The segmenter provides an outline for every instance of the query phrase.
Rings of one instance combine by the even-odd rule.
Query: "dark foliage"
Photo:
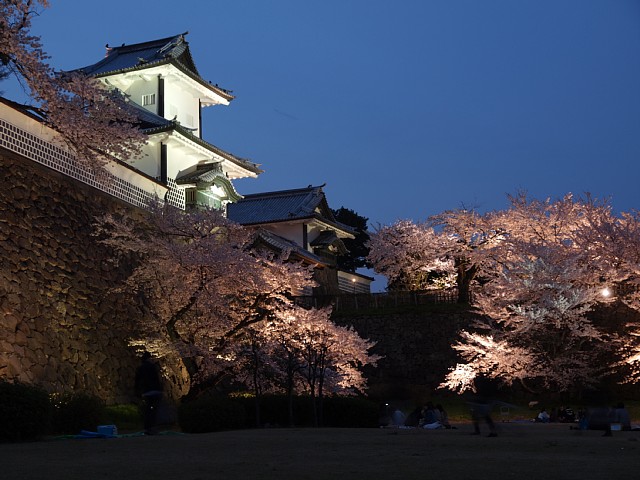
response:
[[[235,399],[221,396],[205,396],[182,404],[178,409],[178,420],[182,431],[189,433],[201,433],[246,428],[248,425],[246,412],[243,403]]]
[[[179,423],[182,430],[189,433],[201,433],[255,427],[256,423],[255,397],[229,397],[216,395],[199,398],[182,404],[178,410]],[[365,398],[355,397],[328,397],[323,399],[323,426],[356,428],[377,427],[379,420],[378,404]],[[289,425],[288,412],[288,397],[284,395],[269,395],[260,398],[261,427],[285,427]],[[313,425],[313,415],[311,399],[306,396],[296,396],[293,406],[296,426],[309,427]]]
[[[288,397],[285,395],[268,395],[260,398],[260,412],[261,426],[266,427],[285,427],[289,425],[288,406]],[[311,407],[311,400],[307,397],[299,397],[297,396],[293,398],[293,413],[295,425],[302,426],[311,426],[313,423],[313,413]],[[249,417],[250,425],[255,426],[257,422],[255,416],[255,398],[251,397],[240,398]]]
[[[12,442],[33,441],[40,438],[49,431],[52,412],[52,407],[47,392],[37,387],[20,383],[11,383],[4,381],[0,381],[0,442]]]
[[[377,404],[367,399],[359,397],[325,397],[322,402],[323,414],[322,427],[378,427],[379,413]],[[262,425],[271,427],[288,426],[288,400],[287,396],[271,395],[260,398],[260,412]],[[306,396],[298,396],[293,399],[294,420],[297,426],[309,427],[313,425],[313,412],[311,398]],[[243,398],[242,401],[245,406],[250,425],[255,425],[255,398]]]
[[[368,218],[359,215],[352,210],[343,207],[332,211],[335,217],[339,222],[349,226],[356,230],[356,234],[354,239],[344,239],[345,246],[349,250],[349,254],[338,257],[338,267],[345,271],[355,272],[357,268],[369,268],[370,266],[366,260],[369,253],[369,249],[366,244],[369,240],[369,235],[367,231],[367,226]]]
[[[364,428],[375,427],[379,427],[379,407],[377,403],[362,397],[330,397],[323,400],[323,426],[330,427]]]
[[[97,397],[82,393],[66,393],[68,394],[57,395],[53,397],[53,429],[55,433],[76,434],[83,430],[95,431],[100,424],[103,423],[106,417],[106,407],[102,400]]]

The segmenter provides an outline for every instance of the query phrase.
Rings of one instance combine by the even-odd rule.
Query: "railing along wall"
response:
[[[0,119],[0,146],[31,160],[46,166],[50,168],[107,193],[128,203],[140,207],[146,207],[154,197],[151,193],[137,185],[108,172],[103,172],[104,178],[98,178],[90,168],[80,163],[70,152],[20,128],[4,119]],[[169,185],[171,189],[167,197],[168,203],[179,208],[185,209],[184,192],[176,186],[174,182]]]
[[[407,306],[415,306],[435,304],[450,304],[458,302],[458,292],[456,288],[446,290],[412,291],[401,291],[377,293],[363,293],[332,295],[316,295],[295,297],[295,304],[309,308],[317,308],[332,305],[334,311],[345,310],[386,309]]]

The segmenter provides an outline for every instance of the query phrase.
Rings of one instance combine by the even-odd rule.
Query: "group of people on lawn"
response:
[[[581,411],[579,411],[577,416],[571,407],[567,407],[561,406],[562,407],[552,409],[550,413],[544,408],[542,408],[534,420],[535,422],[546,423],[571,423],[576,422],[579,417],[585,413]]]
[[[535,422],[546,423],[578,423],[580,427],[585,429],[602,427],[606,428],[613,424],[619,425],[621,430],[631,430],[631,422],[629,412],[621,402],[610,408],[596,408],[588,410],[580,410],[576,413],[569,407],[562,406],[557,409],[552,409],[550,413],[543,407],[534,419]]]
[[[448,418],[448,414],[441,404],[434,405],[430,400],[422,407],[418,406],[408,415],[406,415],[398,409],[394,410],[391,419],[392,426],[401,427],[432,429],[448,429],[452,428]]]

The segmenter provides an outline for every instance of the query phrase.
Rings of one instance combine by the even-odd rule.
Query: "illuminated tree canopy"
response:
[[[302,345],[323,344],[323,364],[313,366],[318,383],[307,381],[310,390],[345,393],[351,388],[364,389],[364,378],[355,371],[364,364],[371,363],[367,351],[372,345],[331,322],[328,310],[306,310],[294,305],[292,297],[313,284],[311,267],[289,261],[287,251],[280,256],[254,249],[254,232],[228,220],[218,211],[205,209],[185,211],[156,204],[141,218],[106,215],[97,222],[94,233],[117,253],[113,261],[135,258],[135,267],[124,284],[116,288],[117,293],[129,296],[136,301],[142,300],[147,312],[143,319],[136,319],[139,335],[131,341],[133,345],[151,352],[157,357],[176,357],[181,359],[187,369],[192,386],[203,388],[225,376],[233,375],[258,389],[280,388],[283,382],[274,380],[267,386],[264,378],[248,378],[240,366],[245,365],[259,376],[265,370],[250,363],[259,361],[279,375],[277,346],[286,340],[288,348],[295,348],[296,362],[308,369],[314,361],[302,354]],[[300,378],[301,370],[296,366],[296,381]]]
[[[593,313],[613,302],[623,303],[633,311],[640,311],[638,291],[640,260],[640,224],[637,212],[615,215],[607,203],[590,198],[575,199],[571,194],[554,201],[529,199],[525,193],[509,197],[510,208],[481,215],[464,210],[450,211],[433,217],[423,224],[404,221],[379,229],[372,237],[370,259],[377,272],[388,275],[391,280],[419,278],[418,273],[440,268],[460,287],[466,281],[473,286],[473,308],[479,318],[471,328],[462,332],[455,347],[461,362],[451,370],[441,386],[460,391],[472,388],[473,380],[478,374],[499,379],[506,384],[518,383],[531,390],[569,391],[596,385],[605,378],[634,382],[640,380],[639,364],[638,325],[631,322],[618,323],[597,320]],[[606,286],[615,294],[607,296],[602,293]]]

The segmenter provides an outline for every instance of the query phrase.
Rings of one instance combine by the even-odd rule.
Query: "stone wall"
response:
[[[366,371],[369,382],[369,394],[375,398],[402,399],[428,399],[442,381],[450,367],[456,364],[456,353],[451,347],[456,341],[459,330],[466,328],[472,323],[473,318],[472,314],[450,308],[446,311],[439,311],[435,308],[426,307],[422,310],[412,309],[397,313],[389,313],[382,310],[378,312],[372,310],[365,314],[334,315],[334,320],[339,324],[352,326],[362,336],[378,343],[370,352],[383,356],[376,369],[370,369]]]
[[[0,177],[4,180],[0,195],[0,378],[38,384],[53,392],[80,391],[98,395],[108,402],[125,402],[132,398],[134,372],[137,365],[136,353],[128,344],[128,339],[135,333],[130,329],[131,319],[144,314],[138,306],[125,303],[109,293],[110,288],[126,277],[128,265],[115,266],[108,261],[109,251],[92,237],[92,221],[98,215],[131,207],[95,189],[5,150],[0,150]],[[184,388],[180,372],[170,375],[173,390]]]

